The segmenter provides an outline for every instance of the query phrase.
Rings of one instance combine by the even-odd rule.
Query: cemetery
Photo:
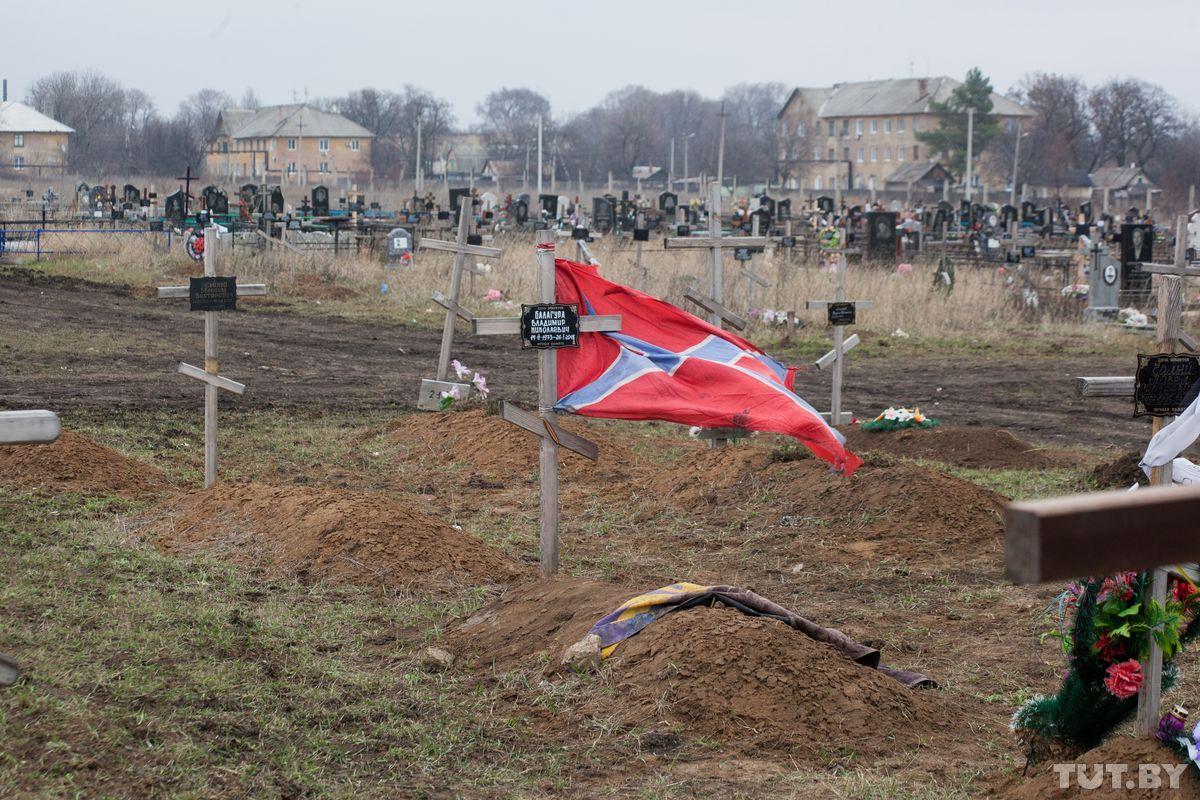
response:
[[[775,172],[759,181],[733,175],[725,151],[743,131],[721,101],[711,144],[670,137],[669,161],[637,160],[627,177],[576,164],[563,129],[534,114],[521,142],[476,159],[469,131],[437,130],[441,147],[423,159],[424,116],[415,120],[413,172],[376,176],[372,153],[400,147],[322,102],[213,110],[213,137],[167,173],[0,175],[0,552],[5,620],[0,629],[0,797],[712,797],[895,798],[1200,797],[1199,484],[1200,384],[1197,206],[1194,186],[1159,191],[1142,168],[1099,164],[1075,185],[1017,181],[1022,126],[1036,115],[1005,96],[981,113],[946,111],[957,80],[910,78],[794,90],[770,119],[780,126]],[[839,159],[832,141],[894,132],[905,139],[892,174],[861,180],[876,156]],[[967,152],[905,161],[934,118],[964,128]],[[1013,163],[974,158],[975,125],[1012,133]],[[881,124],[863,110],[916,90],[921,103]]]

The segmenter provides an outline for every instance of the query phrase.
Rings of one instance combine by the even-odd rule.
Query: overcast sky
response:
[[[183,97],[204,86],[224,90],[237,98],[251,85],[266,104],[335,95],[366,86],[395,90],[410,82],[451,100],[461,125],[476,121],[475,104],[493,88],[526,85],[550,97],[556,117],[588,108],[610,91],[634,83],[658,90],[689,88],[714,97],[738,82],[779,81],[787,85],[821,86],[840,81],[946,74],[960,79],[971,66],[979,66],[1002,93],[1029,71],[1073,73],[1092,84],[1117,76],[1134,76],[1167,88],[1191,114],[1200,110],[1200,2],[1196,0],[995,0],[991,2],[919,2],[859,0],[850,3],[758,0],[609,0],[605,2],[528,0],[373,1],[282,0],[278,2],[45,0],[34,3],[5,2],[0,23],[0,76],[9,78],[10,99],[21,99],[34,79],[56,70],[94,68],[153,95],[161,111],[172,114]]]

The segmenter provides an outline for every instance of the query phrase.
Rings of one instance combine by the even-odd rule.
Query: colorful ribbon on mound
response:
[[[832,647],[845,657],[889,676],[910,687],[938,687],[934,680],[919,673],[890,668],[881,664],[879,651],[855,641],[836,629],[825,628],[749,590],[731,586],[706,586],[684,582],[679,582],[632,598],[597,622],[588,633],[599,636],[602,659],[610,656],[618,644],[669,613],[700,607],[712,607],[719,604],[752,616],[767,617],[781,621],[812,639]]]

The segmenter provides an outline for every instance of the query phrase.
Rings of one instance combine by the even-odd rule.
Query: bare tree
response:
[[[203,146],[216,136],[218,117],[221,111],[234,105],[233,100],[226,92],[207,88],[202,89],[186,98],[181,102],[176,118],[187,126],[194,140]]]
[[[488,94],[475,108],[482,120],[482,131],[486,137],[490,151],[500,158],[512,159],[522,155],[527,144],[536,137],[537,120],[539,116],[543,119],[544,136],[551,135],[551,104],[546,97],[528,88],[509,88],[505,87]]]
[[[1112,80],[1093,90],[1088,99],[1091,120],[1097,134],[1098,155],[1097,163],[1112,163],[1119,166],[1148,163],[1179,130],[1181,123],[1176,101],[1160,87],[1134,79]]]
[[[778,133],[777,116],[787,97],[788,90],[781,82],[764,83],[742,83],[727,89],[722,98],[728,115],[724,175],[736,175],[744,181],[768,178],[773,175],[777,163],[778,147],[777,137]]]
[[[262,104],[255,90],[251,87],[247,87],[242,96],[239,102],[239,107],[244,109],[253,110],[259,110]]]
[[[98,72],[57,72],[35,81],[27,92],[27,102],[39,111],[73,128],[75,132],[69,153],[72,166],[78,170],[103,173],[120,166],[125,146],[125,137],[122,125],[126,112],[126,91],[120,83]]]

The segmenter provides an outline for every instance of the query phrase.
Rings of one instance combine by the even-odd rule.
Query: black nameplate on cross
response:
[[[1200,356],[1189,354],[1139,354],[1134,390],[1135,402],[1135,416],[1176,416],[1183,413],[1200,392]]]
[[[521,325],[522,349],[554,349],[570,347],[579,348],[580,323],[577,304],[543,303],[540,304],[522,305]]]
[[[190,277],[188,296],[191,311],[223,311],[236,309],[237,289],[236,276],[218,276],[214,277]]]
[[[856,306],[854,302],[845,301],[843,302],[832,302],[827,305],[827,317],[829,325],[851,325],[856,324]]]

